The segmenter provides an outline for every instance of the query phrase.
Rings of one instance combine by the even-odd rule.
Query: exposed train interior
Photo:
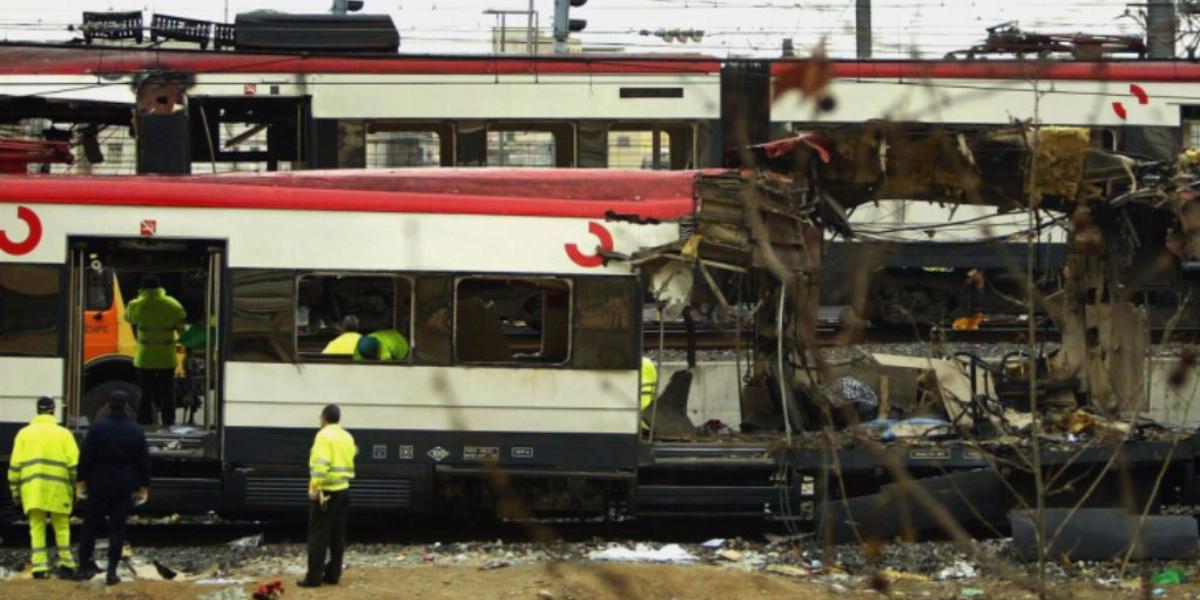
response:
[[[114,389],[127,392],[130,400],[127,410],[133,418],[150,415],[149,421],[141,420],[154,457],[217,460],[221,397],[218,329],[220,321],[224,242],[140,237],[136,238],[74,238],[70,240],[69,292],[66,309],[69,319],[66,409],[67,422],[81,431],[107,410],[105,400]],[[138,372],[133,362],[135,328],[125,320],[125,309],[138,295],[143,276],[155,275],[167,292],[183,306],[187,316],[176,331],[178,364],[174,374],[175,424],[164,424],[156,406],[140,412],[143,401]],[[154,227],[154,223],[143,223],[142,227]]]

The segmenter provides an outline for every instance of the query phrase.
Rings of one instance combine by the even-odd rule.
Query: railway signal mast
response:
[[[571,8],[585,5],[588,0],[555,0],[555,10],[553,26],[553,34],[555,42],[554,49],[556,53],[566,52],[568,35],[572,32],[580,32],[588,25],[586,19],[571,19],[569,15]]]

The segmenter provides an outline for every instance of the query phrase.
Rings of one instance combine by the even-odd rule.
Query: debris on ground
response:
[[[676,563],[693,561],[697,558],[677,544],[668,544],[656,549],[646,544],[637,544],[633,549],[617,546],[591,552],[587,557],[591,560],[627,562],[669,562]]]

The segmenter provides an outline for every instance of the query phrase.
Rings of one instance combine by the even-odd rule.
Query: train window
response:
[[[549,131],[519,130],[488,130],[487,135],[487,165],[492,166],[529,167],[556,167],[556,142],[554,134]]]
[[[432,122],[371,121],[367,123],[365,138],[365,166],[378,168],[399,167],[450,166],[454,164],[453,147],[454,125],[450,123]]]
[[[476,363],[511,363],[562,364],[568,360],[571,329],[570,325],[571,285],[565,280],[549,278],[468,277],[457,280],[455,292],[455,351],[458,361]]]
[[[407,278],[390,275],[331,274],[312,274],[299,277],[296,284],[295,330],[297,354],[301,356],[339,357],[348,360],[354,355],[358,336],[387,332],[396,342],[384,345],[382,358],[387,360],[408,361],[412,340],[410,324],[412,284]]]
[[[608,135],[608,167],[615,169],[669,169],[671,165],[670,148],[670,136],[667,131],[650,129],[651,130],[609,130]],[[655,152],[656,146],[658,150],[657,156]]]
[[[86,270],[86,310],[93,311],[101,311],[106,310],[113,304],[114,274],[112,270],[106,268],[100,270],[90,269]]]
[[[641,290],[637,277],[579,277],[575,283],[576,308],[575,321],[575,349],[572,366],[583,369],[636,369],[640,364],[640,330],[639,313],[642,309]]]
[[[231,322],[232,359],[253,362],[291,362],[294,354],[294,279],[291,271],[249,269],[236,269],[231,274],[232,291]]]
[[[1200,120],[1184,120],[1183,124],[1184,136],[1184,147],[1187,149],[1195,149],[1200,148]]]
[[[39,266],[0,265],[0,354],[42,356],[57,356],[59,352],[59,326],[61,305],[59,301],[60,277],[58,268]]]

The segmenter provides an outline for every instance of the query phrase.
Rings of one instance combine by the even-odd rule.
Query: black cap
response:
[[[53,398],[48,396],[43,396],[38,398],[36,404],[38,413],[40,414],[53,412],[55,408],[55,402]]]

